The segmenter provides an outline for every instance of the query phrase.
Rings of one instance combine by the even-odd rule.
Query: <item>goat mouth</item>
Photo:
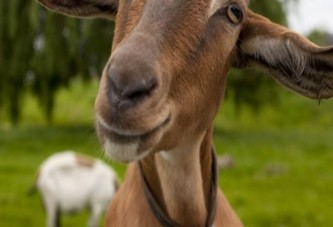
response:
[[[168,114],[166,118],[159,124],[155,127],[149,130],[142,132],[138,132],[134,131],[117,129],[110,126],[104,121],[102,117],[98,116],[97,117],[97,127],[101,132],[101,133],[109,139],[117,143],[124,144],[136,142],[142,142],[150,139],[154,135],[161,130],[167,126],[171,120],[171,114]]]

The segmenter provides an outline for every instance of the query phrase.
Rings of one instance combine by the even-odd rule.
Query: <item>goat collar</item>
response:
[[[139,167],[140,171],[141,179],[145,196],[150,208],[152,211],[155,217],[160,223],[163,227],[180,227],[180,225],[175,222],[166,215],[163,211],[157,202],[153,195],[149,186],[146,178],[144,175],[142,166],[140,162],[138,162]],[[216,160],[216,156],[214,150],[212,150],[212,176],[210,193],[209,198],[209,204],[208,217],[206,221],[205,227],[212,227],[214,223],[216,213],[217,201],[217,188],[218,190],[217,178],[218,174]]]

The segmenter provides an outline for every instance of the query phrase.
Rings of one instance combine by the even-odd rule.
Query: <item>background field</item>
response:
[[[282,105],[265,107],[262,111],[257,112],[246,109],[239,113],[230,100],[225,102],[216,120],[214,140],[218,152],[231,154],[235,159],[237,167],[220,173],[220,185],[225,192],[246,226],[274,227],[291,226],[308,227],[333,226],[333,167],[333,138],[333,105],[332,101],[323,102],[319,105],[317,101],[305,100],[282,90]],[[24,107],[23,124],[17,128],[12,128],[6,122],[0,126],[0,227],[44,226],[44,215],[38,195],[30,197],[25,194],[34,181],[34,175],[39,163],[54,152],[71,149],[102,158],[104,157],[96,138],[93,126],[93,106],[94,98],[97,88],[97,83],[87,85],[75,80],[71,86],[71,91],[63,90],[58,93],[54,124],[48,127],[39,114],[38,106],[32,97],[28,96]],[[64,226],[85,226],[87,213],[63,218]],[[122,179],[126,166],[109,162],[114,167]]]

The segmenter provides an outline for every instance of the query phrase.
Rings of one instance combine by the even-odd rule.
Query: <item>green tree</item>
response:
[[[324,46],[332,44],[330,38],[331,38],[330,33],[329,35],[326,31],[318,30],[312,30],[308,36],[308,39],[315,43],[319,45]]]
[[[39,101],[47,119],[51,122],[55,93],[60,87],[69,85],[71,80],[78,77],[87,80],[96,75],[100,75],[100,71],[107,60],[110,52],[105,49],[110,48],[113,35],[113,24],[105,20],[88,20],[84,21],[65,17],[51,13],[45,10],[34,1],[11,0],[11,1],[0,1],[0,97],[0,109],[7,109],[11,120],[14,124],[18,123],[20,116],[20,108],[23,95],[27,92],[32,92]]]
[[[0,72],[1,76],[0,91],[0,105],[8,108],[11,114],[11,119],[15,124],[19,118],[19,113],[22,94],[24,93],[24,81],[21,76],[26,74],[29,67],[29,59],[33,50],[32,42],[25,41],[33,39],[31,30],[33,30],[29,21],[30,13],[28,9],[31,2],[27,1],[11,0],[13,1],[2,1],[0,4],[0,57]]]

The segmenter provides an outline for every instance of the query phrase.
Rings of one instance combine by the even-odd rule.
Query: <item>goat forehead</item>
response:
[[[116,26],[116,35],[114,44],[120,43],[124,38],[134,33],[139,34],[143,34],[148,37],[154,37],[154,39],[160,40],[165,39],[172,40],[172,37],[178,36],[187,37],[193,37],[202,31],[207,19],[207,10],[211,1],[212,0],[171,0],[167,1],[155,0],[127,0],[129,1],[119,2],[122,3],[119,10]]]
[[[193,13],[195,12],[191,10],[195,8],[200,8],[202,11],[204,8],[208,8],[212,1],[216,1],[214,0],[162,0],[164,1],[158,0],[127,0],[122,3],[125,7],[121,8],[126,11],[127,10],[141,11],[139,10],[145,7],[145,11],[149,11],[150,8],[155,10],[153,11],[150,10],[151,13],[156,12],[164,11],[166,8],[169,13],[185,10],[189,11],[189,13]],[[230,0],[216,0],[220,2],[228,1]],[[158,16],[162,16],[164,15],[160,15]]]
[[[193,27],[192,33],[197,31],[196,27],[206,23],[208,18],[221,7],[233,2],[241,4],[245,4],[245,0],[168,0],[125,0],[127,1],[120,2],[118,22],[121,32],[119,33],[130,33],[136,25],[140,25],[140,29],[145,28],[144,30],[154,30],[156,35],[156,30],[161,31],[165,28],[170,35],[170,29],[174,30],[181,27],[186,30],[186,28]]]
[[[188,52],[197,53],[202,50],[200,41],[205,37],[211,36],[212,32],[206,32],[211,29],[209,21],[211,16],[222,7],[226,7],[228,4],[235,3],[245,7],[245,0],[154,0],[125,0],[120,2],[120,7],[117,19],[115,36],[113,44],[113,50],[127,45],[121,45],[119,44],[141,43],[135,47],[144,47],[144,49],[152,46],[156,46],[156,56],[162,53],[165,57],[171,55],[179,59],[184,60],[184,55],[189,56]],[[150,39],[155,41],[145,43],[141,41]],[[178,51],[168,52],[172,48]],[[146,51],[137,51],[146,55]],[[214,27],[214,29],[222,30],[222,28]],[[230,32],[229,29],[224,32]]]
[[[162,0],[127,0],[122,3],[127,7],[122,7],[123,13],[129,16],[127,11],[131,11],[137,15],[141,15],[137,18],[147,15],[153,18],[155,15],[157,20],[163,19],[167,17],[172,17],[166,21],[178,22],[174,20],[176,19],[178,20],[183,16],[188,14],[192,15],[196,15],[198,17],[209,17],[213,15],[219,8],[225,5],[233,3],[237,3],[243,5],[248,5],[250,0]]]

